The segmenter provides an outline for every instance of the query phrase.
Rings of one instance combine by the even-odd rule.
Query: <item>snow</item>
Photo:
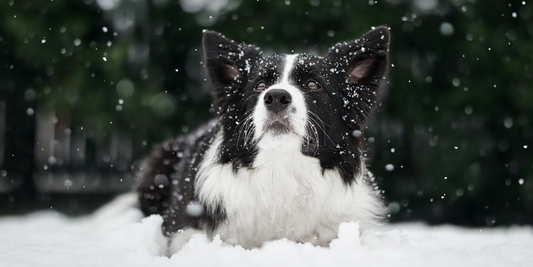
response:
[[[163,219],[159,216],[153,216],[143,219],[140,210],[129,209],[124,211],[119,211],[111,217],[93,216],[70,218],[52,211],[42,211],[23,216],[0,217],[0,266],[18,267],[23,266],[152,266],[310,266],[450,266],[533,266],[533,231],[532,227],[518,226],[505,228],[468,229],[455,226],[428,226],[418,223],[388,225],[380,229],[368,230],[360,234],[358,223],[344,223],[339,229],[339,238],[332,241],[329,248],[317,247],[307,244],[299,244],[285,240],[269,242],[259,249],[246,250],[239,247],[232,247],[224,244],[217,239],[210,243],[205,236],[198,234],[179,252],[170,257],[160,256],[164,251],[166,242],[161,233],[160,226]]]

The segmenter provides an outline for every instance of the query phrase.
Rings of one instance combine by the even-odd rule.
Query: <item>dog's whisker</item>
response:
[[[246,136],[248,124],[252,124],[253,110],[249,110],[245,112],[243,122],[241,123],[236,127],[235,126],[234,135],[236,131],[240,131],[239,132],[237,139],[237,145],[239,142],[242,134],[244,131],[244,144],[246,144]]]
[[[324,125],[327,125],[315,114],[311,112],[308,113],[312,115],[313,115],[321,122],[322,126],[312,117],[314,116],[308,116],[309,120],[313,121],[324,134],[331,142],[333,144],[334,142],[330,136],[328,134],[325,129]]]

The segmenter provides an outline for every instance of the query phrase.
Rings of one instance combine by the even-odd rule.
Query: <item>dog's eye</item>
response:
[[[316,90],[321,88],[318,82],[317,82],[313,80],[307,82],[306,87],[312,90]]]
[[[258,82],[255,87],[256,90],[258,90],[262,91],[266,89],[266,83],[261,81],[262,82]]]

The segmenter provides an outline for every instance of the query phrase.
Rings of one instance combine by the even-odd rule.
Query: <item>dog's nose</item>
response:
[[[288,107],[292,100],[290,93],[285,90],[281,89],[272,89],[265,94],[264,98],[264,102],[268,110],[277,113],[284,110]]]

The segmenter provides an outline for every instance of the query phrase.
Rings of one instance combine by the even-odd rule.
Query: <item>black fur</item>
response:
[[[147,157],[139,178],[138,192],[141,209],[146,216],[152,214],[160,214],[164,218],[163,233],[168,236],[180,229],[190,227],[209,230],[213,229],[218,222],[223,220],[225,215],[222,207],[213,211],[204,212],[199,216],[192,216],[187,213],[187,206],[197,202],[194,192],[194,180],[200,163],[206,150],[212,142],[218,127],[215,123],[211,123],[188,136],[167,141],[158,147]],[[160,179],[156,180],[157,175],[164,175],[168,180]]]

